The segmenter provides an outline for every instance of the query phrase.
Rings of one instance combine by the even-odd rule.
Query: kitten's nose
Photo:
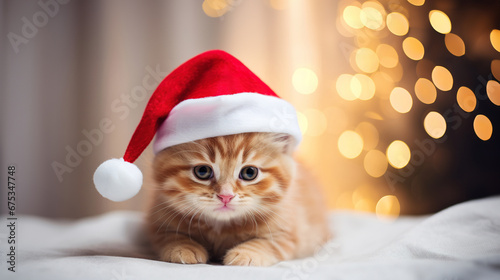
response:
[[[229,203],[230,201],[234,196],[235,195],[217,195],[218,198],[225,204]]]

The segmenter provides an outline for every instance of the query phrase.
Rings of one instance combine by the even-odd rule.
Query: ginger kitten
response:
[[[156,184],[153,197],[153,204],[148,214],[148,223],[151,240],[161,260],[176,263],[192,264],[210,261],[221,261],[224,265],[263,266],[272,265],[280,261],[309,256],[330,237],[326,219],[327,211],[319,188],[315,182],[292,157],[293,138],[285,134],[265,133],[244,133],[204,139],[167,148],[159,153],[155,158],[153,167]]]

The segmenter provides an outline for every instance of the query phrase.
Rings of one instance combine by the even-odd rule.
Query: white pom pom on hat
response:
[[[113,201],[122,201],[127,200],[135,196],[139,191],[143,182],[143,177],[142,173],[136,165],[125,161],[122,159],[110,159],[101,164],[96,170],[94,174],[93,180],[97,190],[102,196]]]
[[[153,147],[155,154],[170,146],[212,137],[253,132],[264,132],[285,133],[294,137],[296,146],[301,140],[302,135],[298,124],[296,112],[292,105],[278,96],[261,80],[236,58],[223,51],[215,50],[205,52],[189,60],[177,68],[162,81],[151,97],[140,122],[136,129],[122,159],[109,159],[98,167],[94,175],[94,185],[102,196],[113,201],[123,201],[131,198],[139,192],[143,181],[142,173],[133,163],[145,149],[156,135]]]

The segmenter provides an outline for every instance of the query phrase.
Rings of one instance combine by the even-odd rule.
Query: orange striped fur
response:
[[[291,148],[293,139],[286,135],[269,133],[247,133],[204,139],[167,148],[156,156],[153,167],[156,184],[151,209],[148,213],[148,223],[151,240],[162,261],[191,264],[210,261],[221,262],[227,265],[243,265],[266,266],[285,260],[309,256],[330,237],[325,216],[327,211],[319,188],[312,177],[299,165],[293,160]],[[193,168],[199,165],[209,165],[214,171],[214,177],[208,180],[201,180],[196,177]],[[253,181],[245,181],[239,177],[239,171],[246,166],[258,167],[258,175]],[[224,204],[218,197],[222,192],[234,194],[234,198],[227,204],[228,209],[221,209]]]

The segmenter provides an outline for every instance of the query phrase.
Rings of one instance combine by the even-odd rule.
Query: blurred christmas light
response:
[[[462,39],[457,35],[452,33],[449,33],[445,35],[445,43],[446,47],[450,53],[457,57],[462,56],[465,54],[465,45]]]
[[[289,0],[270,0],[270,4],[273,9],[278,10],[283,10],[287,8],[289,4]]]
[[[491,65],[491,72],[496,79],[500,81],[500,60],[494,59],[496,60],[492,60]]]
[[[364,27],[363,23],[362,23],[360,18],[361,8],[356,6],[348,6],[344,9],[343,14],[343,19],[346,24],[351,27],[355,29],[360,29]]]
[[[432,80],[435,86],[439,89],[443,91],[448,91],[452,89],[453,85],[453,78],[449,70],[442,66],[435,66],[432,72]]]
[[[375,207],[375,203],[372,201],[368,199],[359,199],[361,200],[357,201],[353,208],[357,211],[368,212],[374,212]]]
[[[399,216],[400,212],[400,205],[399,201],[396,196],[392,195],[386,195],[379,200],[376,205],[376,214],[379,219],[384,220],[393,220],[397,218]]]
[[[368,48],[361,48],[356,51],[355,56],[355,60],[356,64],[363,72],[368,73],[372,73],[376,71],[378,69],[379,65],[379,60],[376,53],[372,50]]]
[[[315,137],[322,135],[326,129],[327,125],[327,120],[323,112],[319,110],[312,108],[308,109],[303,112],[307,120],[308,125],[306,130],[305,135]]]
[[[376,127],[372,124],[368,122],[362,122],[356,127],[355,132],[359,134],[363,140],[363,149],[366,150],[370,150],[374,149],[378,145],[379,139],[379,133]]]
[[[414,90],[417,97],[422,103],[426,104],[430,104],[434,103],[437,97],[437,91],[434,85],[430,80],[423,78],[419,78],[415,84]]]
[[[378,56],[380,65],[381,65],[388,68],[392,68],[396,67],[399,61],[399,59],[398,55],[396,51],[392,46],[385,44],[380,44],[376,49],[376,55]]]
[[[292,78],[292,82],[294,89],[298,92],[302,94],[310,94],[314,92],[317,88],[318,84],[318,78],[314,71],[310,69],[306,68],[297,68],[293,74]]]
[[[352,201],[355,210],[359,211],[374,212],[375,210],[375,202],[372,200],[375,195],[373,191],[373,187],[371,185],[367,184],[362,184],[356,188],[352,193]]]
[[[399,116],[391,110],[404,114],[416,109],[420,112],[402,116],[405,120],[413,119],[416,113],[421,114],[424,104],[443,109],[444,102],[449,102],[449,95],[443,94],[438,100],[438,92],[453,90],[454,84],[467,83],[459,71],[454,77],[450,70],[455,74],[455,59],[449,64],[436,65],[436,62],[447,63],[447,60],[435,59],[439,52],[445,56],[447,52],[456,57],[465,57],[466,45],[460,34],[460,29],[453,29],[450,17],[441,10],[422,9],[410,18],[410,13],[419,10],[399,2],[382,2],[385,6],[376,1],[367,0],[361,1],[346,0],[339,3],[339,15],[335,23],[341,34],[352,41],[344,50],[348,54],[348,61],[354,73],[344,72],[336,78],[335,87],[340,97],[346,101],[370,100],[375,97],[375,101],[350,103],[366,112],[354,116],[346,109],[345,117],[351,117],[350,122],[360,122],[353,131],[344,131],[353,124],[345,122],[338,128],[335,121],[327,124],[328,133],[336,134],[343,131],[338,139],[338,147],[341,155],[349,159],[354,159],[365,153],[362,158],[364,170],[370,177],[379,178],[385,175],[389,165],[398,169],[406,167],[412,157],[411,149],[404,141],[397,140],[388,145],[385,153],[379,150],[386,140],[378,134],[387,132],[384,120],[392,121]],[[347,205],[358,210],[374,210],[382,216],[394,210],[396,218],[400,210],[399,200],[394,196],[371,195],[357,188],[352,194],[352,202],[348,202],[347,198],[351,193],[342,193],[343,198],[337,200],[338,204]],[[421,124],[429,136],[438,140],[447,134],[446,115],[433,111],[424,114]],[[490,101],[500,107],[500,59],[492,59],[491,64],[491,72],[497,81],[489,79],[485,89]],[[475,93],[467,87],[460,87],[456,93],[456,102],[465,113],[474,111],[478,102]],[[487,140],[492,137],[492,123],[485,115],[478,115],[474,121],[474,131],[480,139]],[[423,12],[428,14],[428,19],[432,29],[443,35],[445,47],[436,43],[427,33],[432,31],[418,17]],[[490,41],[495,50],[500,51],[500,30],[494,29],[490,34]],[[407,0],[413,6],[421,6],[425,4],[425,0]],[[406,87],[414,81],[414,95],[400,85]],[[468,59],[474,57],[474,48],[467,46]],[[429,48],[442,48],[431,52],[424,48],[424,41]],[[417,61],[416,68],[408,64],[408,59]],[[413,107],[413,97],[421,101]],[[332,119],[330,114],[324,114],[328,121]],[[402,52],[409,59],[401,58]],[[364,186],[372,189],[376,186]],[[388,31],[382,30],[387,26]],[[398,44],[402,38],[402,45]]]
[[[493,29],[490,34],[490,40],[493,47],[493,48],[499,52],[500,52],[500,30],[496,29]]]
[[[378,178],[385,174],[386,170],[387,170],[388,164],[387,159],[384,153],[378,150],[371,150],[365,155],[364,162],[364,168],[367,173],[371,176],[375,178]]]
[[[424,54],[424,47],[422,43],[417,39],[412,37],[407,37],[403,42],[402,46],[404,52],[408,57],[409,58],[413,60],[419,60],[423,58]]]
[[[374,97],[375,91],[375,85],[372,79],[369,77],[363,74],[356,74],[352,77],[351,84],[351,89],[354,95],[358,97],[361,100],[369,100]]]
[[[364,2],[362,10],[361,8],[360,16],[360,20],[364,26],[370,29],[375,30],[381,30],[384,26],[383,27],[384,22],[382,13],[374,7],[372,6],[367,6],[364,4],[370,3],[374,3],[372,2]]]
[[[438,139],[442,137],[445,134],[447,125],[445,120],[443,116],[437,112],[433,111],[430,111],[426,116],[424,120],[424,127],[426,132],[433,138]]]
[[[481,140],[486,141],[490,139],[492,135],[493,127],[491,121],[485,116],[481,114],[475,117],[473,124],[474,130],[476,134]]]
[[[411,154],[410,150],[407,144],[404,142],[400,140],[394,140],[388,147],[386,153],[387,158],[391,166],[395,168],[400,169],[406,166],[410,160]]]
[[[347,74],[341,74],[337,79],[336,84],[336,88],[337,92],[341,98],[345,100],[350,101],[356,100],[359,96],[356,96],[351,89],[351,84],[353,77],[353,75]]]
[[[474,93],[468,88],[463,86],[458,89],[457,94],[457,102],[460,107],[466,112],[471,112],[475,109],[476,105],[476,97]]]
[[[308,126],[308,120],[306,116],[302,113],[298,111],[297,112],[297,116],[298,122],[302,135],[303,135],[307,132]]]
[[[359,134],[353,131],[347,130],[342,133],[338,139],[338,147],[341,154],[345,157],[351,159],[355,158],[360,155],[360,154],[363,149],[363,140]]]
[[[409,30],[409,23],[407,18],[402,14],[397,12],[393,12],[388,15],[387,16],[386,20],[389,31],[398,36],[403,36],[407,34]]]
[[[413,103],[413,100],[410,94],[406,89],[399,87],[395,87],[392,91],[390,95],[390,101],[391,105],[394,109],[395,110],[400,113],[406,113],[410,111],[412,107]]]
[[[228,3],[227,0],[205,0],[202,4],[202,8],[205,14],[210,17],[219,17],[223,15],[227,12],[228,7]]]
[[[396,83],[400,81],[403,77],[404,71],[403,66],[400,64],[402,63],[397,63],[395,67],[389,68],[381,67],[379,72],[386,73],[391,77],[392,81]]]
[[[416,6],[420,6],[424,5],[425,1],[426,0],[408,0],[408,2]]]
[[[490,101],[494,104],[498,106],[500,106],[500,83],[494,80],[488,80],[486,88],[488,97]]]
[[[448,16],[443,12],[439,10],[433,10],[429,12],[429,20],[431,24],[432,27],[438,32],[444,34],[446,34],[450,32],[452,28],[451,22]]]

